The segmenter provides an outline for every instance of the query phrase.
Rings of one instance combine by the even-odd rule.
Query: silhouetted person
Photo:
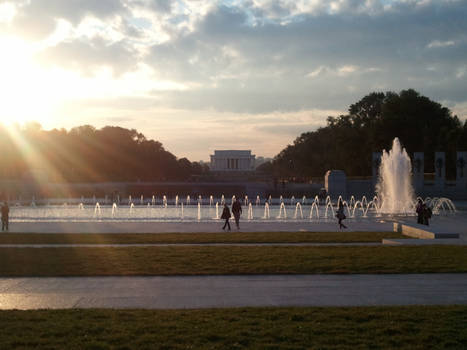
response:
[[[225,221],[225,223],[222,229],[225,230],[225,229],[228,225],[228,227],[229,232],[231,230],[231,226],[230,225],[229,220],[231,216],[231,214],[228,206],[226,205],[228,204],[224,204],[223,213],[222,211],[221,219],[224,219]]]
[[[1,213],[2,227],[2,231],[8,231],[9,229],[9,208],[7,202],[4,202],[4,203],[1,208]]]
[[[424,222],[423,217],[424,209],[425,205],[421,199],[419,197],[416,208],[417,218],[417,223],[419,224],[423,224]]]
[[[423,213],[422,215],[423,219],[423,224],[429,226],[429,219],[431,218],[432,214],[432,210],[428,206],[424,204]]]
[[[236,199],[232,206],[232,212],[234,216],[237,229],[240,229],[239,224],[240,216],[242,212],[242,209],[241,204],[239,199]]]
[[[344,207],[342,202],[339,202],[339,205],[336,216],[338,219],[339,228],[341,229],[344,228],[344,229],[347,228],[342,222],[346,217],[344,213]]]

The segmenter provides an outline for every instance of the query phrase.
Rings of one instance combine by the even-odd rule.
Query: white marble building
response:
[[[255,155],[251,155],[251,150],[215,150],[213,155],[210,156],[211,161],[210,166],[210,171],[235,172],[254,171],[255,167]]]

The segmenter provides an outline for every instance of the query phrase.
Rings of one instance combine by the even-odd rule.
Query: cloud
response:
[[[87,16],[91,16],[102,19],[106,19],[119,14],[123,14],[127,11],[121,0],[101,0],[97,1],[91,0],[38,0],[26,1],[18,0],[16,7],[16,14],[12,20],[10,28],[12,32],[30,40],[39,40],[44,39],[53,32],[59,19],[63,19],[76,26]]]
[[[456,45],[455,44],[455,42],[451,40],[445,41],[434,40],[427,45],[427,48],[431,49],[432,48],[442,48],[452,46]]]
[[[456,73],[456,78],[458,79],[462,79],[465,75],[467,71],[467,66],[465,66],[458,68],[458,69]]]
[[[310,78],[314,78],[321,75],[325,73],[329,70],[329,68],[325,66],[320,66],[314,70],[306,75],[306,77]]]
[[[336,97],[348,94],[348,86],[354,86],[351,96],[344,97],[338,107],[369,92],[371,86],[384,86],[396,90],[407,87],[414,82],[407,77],[417,77],[418,84],[414,88],[422,90],[434,80],[426,72],[424,66],[436,64],[446,76],[455,77],[454,66],[465,60],[461,57],[467,53],[465,45],[452,46],[447,44],[436,52],[425,52],[435,36],[443,43],[464,38],[467,27],[463,17],[467,12],[454,2],[441,6],[429,3],[414,2],[410,3],[394,2],[390,9],[383,10],[384,16],[377,11],[352,11],[350,17],[343,6],[333,14],[324,11],[304,16],[285,25],[264,20],[262,25],[254,25],[249,19],[248,10],[241,11],[237,8],[219,7],[208,15],[192,34],[170,42],[170,66],[163,66],[165,74],[170,74],[172,69],[187,79],[199,82],[204,87],[206,106],[215,106],[222,99],[224,108],[235,108],[233,102],[224,100],[223,96],[231,96],[232,100],[237,99],[238,111],[247,109],[261,112],[289,109],[290,90],[295,92],[291,99],[298,108],[320,107],[328,109],[327,98],[315,90],[336,90],[343,86],[342,92],[331,92]],[[228,83],[216,85],[217,94],[211,94],[209,81],[218,71],[235,78]],[[221,47],[226,43],[235,50],[242,61],[227,62],[222,60]],[[435,99],[443,89],[451,90],[450,85],[439,86],[439,92],[434,94]],[[154,47],[154,55],[150,56],[156,64],[160,63]],[[256,16],[266,16],[267,11],[255,12]],[[193,92],[187,92],[187,105],[192,105],[189,95]],[[210,95],[218,100],[210,102]],[[185,102],[182,95],[178,102]],[[260,92],[249,91],[249,87]]]
[[[172,3],[174,3],[170,0],[151,0],[149,3],[150,8],[151,8],[157,11],[157,12],[170,13],[172,10]]]
[[[132,81],[142,88],[124,90],[118,103],[109,99],[108,111],[112,108],[119,112],[116,118],[124,118],[133,110],[139,113],[138,102],[132,102],[132,98],[144,96],[144,108],[165,109],[191,115],[203,126],[198,135],[210,128],[227,137],[216,122],[204,119],[204,113],[218,116],[228,114],[232,124],[242,123],[242,132],[258,133],[264,137],[282,134],[287,136],[276,138],[283,141],[303,126],[314,125],[312,119],[324,124],[324,117],[315,115],[305,121],[293,119],[294,113],[313,110],[343,110],[370,92],[413,88],[433,99],[443,101],[453,106],[460,106],[467,101],[466,67],[467,47],[467,8],[464,1],[440,0],[324,0],[231,0],[227,1],[205,0],[190,1],[144,0],[62,0],[24,1],[14,1],[14,14],[6,16],[0,31],[36,41],[37,59],[45,68],[57,67],[92,77],[103,70],[112,70],[115,81],[125,82],[126,77],[142,66],[149,67],[146,74],[140,74]],[[174,116],[164,130],[173,136],[178,128],[184,128]],[[289,119],[282,123],[259,116],[271,118],[285,114]]]
[[[337,73],[340,76],[346,76],[350,74],[355,73],[358,69],[358,67],[354,65],[345,65],[338,68]]]
[[[86,75],[92,75],[99,71],[102,67],[109,67],[117,76],[125,72],[133,70],[136,66],[137,62],[137,52],[124,40],[117,42],[110,43],[99,37],[89,39],[77,40],[70,42],[62,42],[55,46],[47,48],[37,56],[38,60],[44,65],[49,66],[58,66],[67,69],[81,72]]]

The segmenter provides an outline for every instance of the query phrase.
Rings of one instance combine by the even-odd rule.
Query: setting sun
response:
[[[0,47],[2,47],[2,55],[0,55],[0,74],[1,78],[0,91],[2,98],[2,107],[0,113],[0,120],[4,123],[8,124],[17,122],[21,123],[26,121],[33,120],[40,122],[46,122],[54,101],[52,92],[53,86],[49,76],[36,65],[33,60],[34,51],[33,47],[17,39],[5,38],[0,38]]]

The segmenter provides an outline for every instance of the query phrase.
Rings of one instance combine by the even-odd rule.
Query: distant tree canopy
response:
[[[64,129],[44,131],[38,123],[29,123],[22,127],[17,125],[8,128],[0,125],[0,179],[16,179],[21,178],[26,174],[31,174],[38,172],[46,174],[50,181],[65,182],[140,181],[185,180],[191,176],[207,172],[207,166],[197,163],[193,163],[184,158],[178,159],[171,153],[165,150],[160,142],[146,139],[144,135],[133,129],[109,126],[99,129],[89,125],[79,126],[68,131]]]
[[[448,175],[455,172],[455,151],[467,150],[467,122],[463,123],[446,108],[409,88],[398,93],[390,92],[385,93],[373,92],[350,106],[348,114],[337,117],[328,117],[326,126],[311,132],[303,133],[294,141],[293,145],[289,145],[278,154],[271,163],[262,165],[261,169],[266,172],[272,172],[278,176],[294,176],[298,177],[321,176],[329,169],[343,169],[349,176],[371,175],[371,157],[372,151],[390,150],[393,138],[398,137],[408,153],[412,156],[413,152],[425,152],[425,171],[433,171],[434,151],[446,151]]]

